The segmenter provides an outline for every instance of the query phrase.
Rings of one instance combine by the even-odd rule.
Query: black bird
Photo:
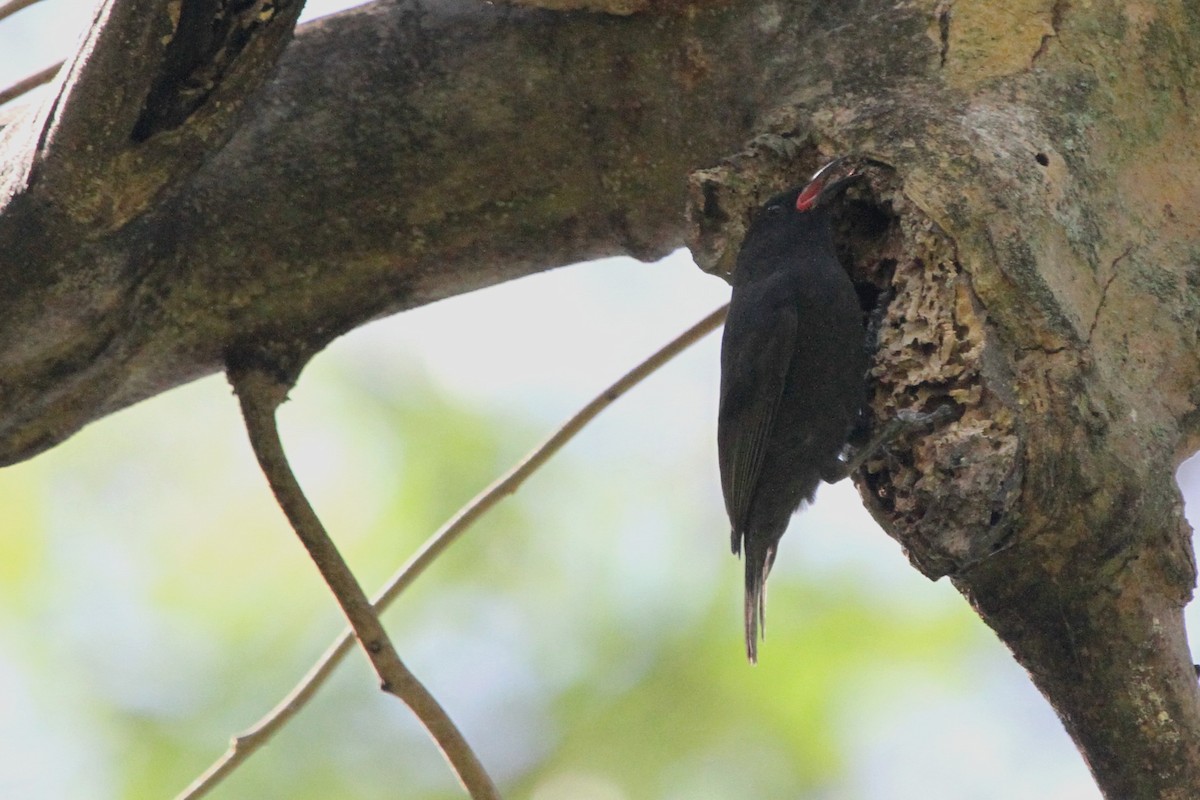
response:
[[[844,478],[846,466],[839,458],[864,402],[867,363],[863,317],[854,286],[834,253],[829,206],[848,183],[860,176],[842,159],[833,161],[814,174],[806,186],[775,196],[758,212],[743,241],[732,278],[732,295],[722,342],[718,449],[723,494],[731,525],[733,554],[745,553],[745,642],[750,663],[756,662],[760,626],[764,624],[765,582],[791,515],[804,503],[811,501],[820,481]]]

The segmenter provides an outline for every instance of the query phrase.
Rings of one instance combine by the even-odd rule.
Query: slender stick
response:
[[[0,21],[24,9],[41,1],[39,0],[9,0],[11,1],[0,6]]]
[[[381,611],[399,596],[434,560],[466,531],[472,523],[506,496],[515,492],[521,484],[605,408],[674,357],[723,323],[729,306],[721,306],[606,389],[521,461],[474,498],[428,539],[422,547],[389,581],[385,589],[374,600],[375,608]],[[228,750],[175,799],[198,800],[261,747],[281,728],[304,707],[350,650],[353,640],[351,631],[345,630],[328,648],[318,661],[282,701],[252,727],[233,739]]]
[[[240,400],[243,415],[252,447],[277,501],[337,600],[381,681],[381,688],[406,703],[433,737],[473,800],[500,800],[499,792],[461,733],[437,701],[402,662],[368,598],[307,500],[287,461],[278,432],[274,411],[286,396],[287,386],[264,371],[253,369],[230,369],[230,379]]]
[[[0,105],[3,105],[54,79],[58,72],[65,62],[60,62],[27,77],[5,88],[0,91]]]

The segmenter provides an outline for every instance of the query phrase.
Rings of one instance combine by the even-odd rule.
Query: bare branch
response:
[[[452,516],[388,582],[385,588],[372,602],[376,612],[382,612],[478,519],[504,498],[516,492],[519,486],[607,407],[670,360],[723,323],[728,307],[723,305],[670,342],[603,391],[573,416],[557,431]],[[347,628],[327,649],[318,661],[280,703],[248,730],[234,738],[230,748],[186,789],[175,800],[198,800],[259,749],[307,704],[351,649],[354,633]]]
[[[42,0],[12,0],[0,7],[0,21],[12,15],[41,1]]]
[[[278,406],[286,397],[288,385],[264,370],[253,367],[230,368],[229,378],[239,398],[249,438],[260,465],[280,506],[338,602],[381,681],[381,688],[407,704],[435,740],[473,800],[499,800],[499,792],[459,730],[437,701],[402,662],[369,600],[307,500],[289,465],[278,434],[275,415]]]
[[[52,81],[65,62],[59,62],[55,64],[29,76],[5,88],[0,91],[0,105],[3,105],[27,93],[40,86]]]

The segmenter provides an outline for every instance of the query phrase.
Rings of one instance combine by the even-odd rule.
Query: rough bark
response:
[[[0,220],[0,271],[5,287],[0,326],[0,464],[28,457],[105,413],[221,368],[224,353],[247,342],[287,338],[291,349],[309,352],[371,318],[554,266],[617,253],[656,258],[681,245],[686,171],[718,157],[747,135],[765,97],[742,86],[752,52],[731,50],[728,73],[714,68],[702,45],[738,28],[741,42],[752,36],[755,22],[725,11],[689,20],[673,15],[652,20],[504,9],[473,2],[407,3],[366,6],[307,26],[284,54],[273,77],[250,100],[227,145],[214,138],[204,159],[187,163],[195,171],[155,196],[140,176],[111,171],[95,195],[77,199],[98,168],[83,148],[39,149],[43,119],[9,125],[5,152],[10,199]],[[157,136],[135,144],[132,120],[107,125],[103,138],[157,179],[160,153],[173,145]],[[108,97],[127,77],[93,52],[92,93]],[[30,161],[52,162],[60,158],[53,174],[25,176]],[[94,208],[118,219],[84,219]]]
[[[927,576],[949,576],[1050,699],[1110,799],[1200,797],[1200,702],[1181,613],[1195,582],[1194,557],[1172,471],[1197,443],[1200,156],[1192,89],[1200,45],[1200,16],[1190,4],[949,3],[588,2],[623,16],[450,2],[373,4],[308,26],[269,68],[283,37],[243,19],[237,52],[184,40],[219,6],[188,5],[173,19],[168,2],[118,0],[46,109],[4,127],[0,230],[0,464],[27,458],[104,414],[219,368],[228,354],[253,346],[286,355],[291,370],[335,336],[379,315],[582,258],[618,253],[654,257],[686,241],[708,269],[728,266],[750,207],[835,153],[866,152],[879,162],[845,204],[841,239],[877,329],[873,406],[881,417],[897,408],[952,403],[956,421],[892,449],[858,476],[866,504]]]

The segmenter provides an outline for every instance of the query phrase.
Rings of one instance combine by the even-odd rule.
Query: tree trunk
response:
[[[378,316],[572,261],[619,253],[650,259],[686,242],[706,269],[728,269],[751,207],[837,153],[870,155],[869,178],[844,203],[839,237],[876,323],[873,409],[882,418],[903,407],[953,406],[956,420],[877,457],[858,477],[866,504],[927,576],[949,575],[1053,704],[1109,799],[1200,797],[1200,698],[1181,616],[1196,573],[1173,470],[1197,442],[1200,157],[1193,89],[1200,48],[1200,20],[1191,4],[918,2],[895,4],[583,0],[530,9],[453,0],[375,3],[310,24],[287,44],[300,5],[276,2],[229,18],[222,3],[115,0],[42,108],[9,117],[0,135],[0,464],[27,459],[109,412],[221,368],[230,355],[251,348],[276,354],[281,369],[294,371],[334,337]]]

